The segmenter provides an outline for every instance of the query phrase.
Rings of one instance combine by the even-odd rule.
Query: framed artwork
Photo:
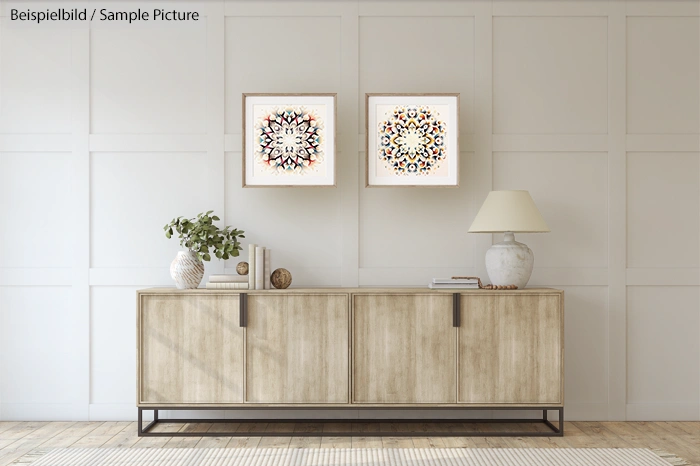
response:
[[[366,126],[366,187],[393,186],[459,186],[459,94],[366,94],[365,116]]]
[[[243,187],[254,187],[335,186],[336,160],[336,94],[250,94],[243,94],[243,148],[242,152],[243,168]]]

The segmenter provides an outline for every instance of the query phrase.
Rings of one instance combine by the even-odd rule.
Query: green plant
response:
[[[221,219],[213,214],[213,210],[198,214],[196,218],[186,219],[181,216],[174,219],[164,227],[166,237],[171,238],[174,233],[179,233],[180,245],[197,254],[199,260],[211,261],[210,248],[212,248],[216,257],[223,260],[239,256],[239,251],[242,249],[238,239],[245,237],[242,230],[234,229],[227,225],[224,229],[220,229],[212,223]]]

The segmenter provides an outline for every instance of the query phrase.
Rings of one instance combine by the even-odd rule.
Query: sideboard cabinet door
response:
[[[453,298],[451,294],[368,294],[353,294],[353,403],[384,403],[407,404],[436,403],[456,403],[456,331],[453,325]]]
[[[246,332],[246,403],[291,403],[310,404],[349,403],[349,348],[348,344],[349,326],[349,295],[328,293],[316,294],[274,294],[258,295],[251,293],[248,297],[248,318]]]
[[[139,404],[150,403],[160,405],[210,403],[239,403],[243,401],[242,381],[243,369],[243,330],[239,324],[239,295],[194,294],[188,295],[145,294],[140,297],[140,311],[138,316],[139,374]]]
[[[563,403],[563,317],[562,294],[506,294],[484,295],[466,294],[461,296],[461,324],[459,330],[459,402],[474,403],[546,404],[555,405]]]

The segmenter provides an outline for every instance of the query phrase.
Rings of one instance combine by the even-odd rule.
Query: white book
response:
[[[209,280],[210,283],[248,283],[248,277],[244,275],[232,274],[213,274],[215,275],[210,275]]]
[[[462,279],[442,278],[433,278],[432,283],[437,284],[478,284],[478,279]]]
[[[248,262],[249,266],[248,281],[250,290],[255,290],[255,256],[256,244],[249,244],[249,255]]]
[[[265,247],[259,246],[255,248],[255,289],[264,289],[264,255]]]
[[[479,288],[478,284],[440,284],[430,283],[429,286],[430,289],[477,289]]]
[[[239,282],[219,283],[212,283],[210,282],[206,284],[206,289],[248,289],[248,282],[243,283]]]
[[[264,252],[264,289],[271,289],[271,284],[270,280],[271,272],[271,250],[267,247]]]

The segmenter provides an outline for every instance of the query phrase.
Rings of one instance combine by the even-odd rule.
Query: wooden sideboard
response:
[[[547,421],[547,410],[557,410],[563,416],[564,390],[564,318],[563,291],[552,289],[529,289],[513,291],[472,290],[384,289],[365,288],[262,290],[181,290],[158,288],[137,291],[137,405],[139,409],[139,434],[149,433],[151,425],[142,430],[141,410],[156,410],[219,408],[462,408],[543,410],[543,419],[557,435],[564,432]]]

